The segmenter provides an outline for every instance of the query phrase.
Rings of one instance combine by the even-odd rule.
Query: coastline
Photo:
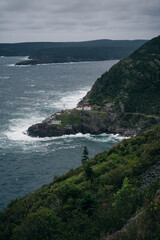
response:
[[[41,137],[39,138],[48,137],[54,137],[66,135],[76,134],[78,133],[87,134],[87,133],[96,135],[105,133],[110,134],[119,134],[125,137],[130,137],[138,135],[142,133],[152,127],[153,123],[160,125],[160,117],[156,117],[142,114],[132,113],[122,113],[95,111],[91,111],[83,110],[81,111],[74,109],[70,110],[63,110],[60,112],[52,115],[44,120],[40,123],[35,124],[29,127],[27,131],[27,134],[32,137]],[[132,120],[136,118],[136,122],[135,120],[134,125]],[[127,116],[127,121],[125,120]]]

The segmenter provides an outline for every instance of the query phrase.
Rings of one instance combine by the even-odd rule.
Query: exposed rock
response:
[[[78,111],[77,109],[77,114],[79,118],[79,124],[74,124],[68,123],[64,126],[52,124],[52,117],[46,119],[41,123],[36,124],[28,128],[28,134],[33,137],[46,137],[59,136],[79,133],[80,132],[84,134],[88,133],[93,134],[111,133],[115,134],[119,134],[125,136],[133,136],[137,135],[150,128],[153,116],[148,116],[131,114],[128,116],[124,114],[120,115],[119,113],[113,112],[108,113],[99,111]],[[160,118],[154,118],[154,124],[160,124]],[[68,129],[68,125],[72,124],[72,128]],[[60,116],[63,118],[63,111]],[[71,118],[73,113],[70,113]],[[135,123],[132,122],[134,118]],[[127,118],[127,121],[124,119]]]
[[[115,240],[120,239],[121,239],[121,236],[128,231],[128,229],[131,225],[135,224],[138,220],[143,214],[144,212],[142,211],[140,212],[133,217],[129,219],[122,229],[116,232],[111,235],[110,235],[106,238],[104,239],[107,240],[112,240],[117,239]]]
[[[146,188],[147,187],[151,184],[157,181],[158,178],[160,178],[160,163],[158,163],[154,165],[148,169],[147,170],[146,172],[141,175],[142,183],[140,187],[140,189]]]

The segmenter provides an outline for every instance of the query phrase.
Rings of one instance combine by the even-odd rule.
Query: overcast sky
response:
[[[39,41],[81,41],[97,39],[150,39],[159,35],[160,33],[160,0],[0,0],[0,42],[16,42]]]

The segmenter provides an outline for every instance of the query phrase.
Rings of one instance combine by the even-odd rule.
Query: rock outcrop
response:
[[[132,136],[137,135],[150,128],[153,124],[160,124],[160,117],[147,116],[138,114],[129,114],[109,113],[98,111],[84,111],[72,110],[70,114],[70,119],[75,118],[75,114],[78,121],[71,123],[69,119],[66,125],[63,120],[66,119],[67,113],[62,111],[60,116],[57,118],[61,120],[61,125],[52,124],[52,117],[48,118],[41,123],[36,124],[31,126],[28,130],[28,134],[33,137],[49,137],[66,135],[75,134],[80,132],[84,134],[88,133],[93,134],[109,133],[118,134],[125,136]]]

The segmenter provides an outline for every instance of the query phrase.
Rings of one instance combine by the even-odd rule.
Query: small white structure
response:
[[[62,114],[59,112],[56,113],[57,116]]]
[[[77,106],[76,109],[79,110],[83,110],[83,106]]]
[[[51,119],[55,119],[57,117],[55,115],[51,115]]]
[[[83,106],[77,106],[76,109],[79,110],[91,110],[91,106],[87,104]]]
[[[51,124],[57,125],[61,125],[61,120],[53,120],[52,119]]]
[[[83,109],[86,110],[91,110],[91,106],[89,105],[85,105]]]
[[[72,125],[67,125],[67,129],[72,129]]]

